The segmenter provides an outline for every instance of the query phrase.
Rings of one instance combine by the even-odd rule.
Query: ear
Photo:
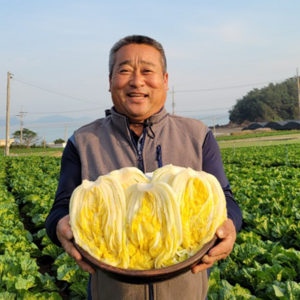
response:
[[[164,76],[164,81],[165,87],[167,91],[169,90],[168,81],[168,73],[166,72]]]
[[[109,90],[107,91],[111,92],[111,79],[109,75]]]

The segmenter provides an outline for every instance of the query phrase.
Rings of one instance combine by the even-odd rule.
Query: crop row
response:
[[[13,223],[10,224],[10,232],[15,233],[16,239],[22,239],[22,245],[9,238],[9,232],[5,232],[6,239],[2,239],[3,249],[15,249],[8,254],[7,251],[3,253],[3,258],[8,266],[12,265],[12,260],[19,260],[21,268],[15,270],[16,276],[15,281],[5,281],[5,274],[2,272],[2,280],[3,286],[2,291],[6,293],[3,299],[65,299],[69,298],[78,300],[82,299],[86,299],[87,294],[86,289],[88,274],[82,271],[69,256],[64,253],[62,249],[53,244],[47,236],[45,230],[45,220],[52,206],[58,181],[60,165],[60,160],[55,158],[47,157],[10,157],[1,160],[1,164],[3,168],[3,190],[7,191],[1,200],[1,205],[7,202],[15,209],[9,209],[10,213],[0,217],[0,220],[6,221],[8,217]],[[30,276],[25,273],[21,269],[27,259],[30,263]],[[9,272],[9,277],[11,280],[12,276]],[[13,212],[13,216],[7,216]],[[20,248],[15,246],[20,244]],[[6,260],[10,258],[10,263]],[[31,277],[35,274],[35,279]],[[20,227],[23,231],[18,230]],[[22,285],[18,284],[22,281]]]
[[[250,148],[228,149],[222,151],[222,155],[226,172],[236,199],[243,211],[243,225],[242,230],[238,235],[236,243],[230,256],[213,267],[210,279],[210,288],[209,299],[300,299],[300,237],[299,233],[300,205],[300,174],[299,170],[300,164],[300,150],[298,146],[283,146],[261,147]]]
[[[236,199],[243,211],[243,226],[231,255],[214,266],[211,271],[210,282],[209,299],[300,299],[300,240],[299,229],[300,187],[299,183],[300,151],[296,145],[248,148],[228,149],[222,151],[225,170],[232,187]],[[0,159],[0,182],[1,186],[0,203],[0,299],[86,299],[86,289],[88,277],[62,249],[53,244],[46,235],[44,227],[45,219],[52,206],[59,177],[60,160],[52,157],[9,157]],[[8,265],[17,267],[11,268],[4,267]]]
[[[61,299],[57,292],[58,289],[54,282],[54,278],[48,275],[48,273],[43,274],[39,272],[39,267],[36,261],[41,255],[39,248],[33,241],[33,236],[24,226],[19,214],[19,208],[13,195],[7,190],[7,168],[5,161],[0,161],[0,172],[1,176],[0,181],[0,267],[0,299]]]

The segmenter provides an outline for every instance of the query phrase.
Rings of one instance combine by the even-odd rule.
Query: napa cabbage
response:
[[[212,239],[218,227],[227,219],[226,204],[224,193],[218,181],[214,176],[203,171],[195,171],[190,168],[186,168],[176,174],[170,184],[176,194],[181,216],[183,235],[183,239],[181,247],[178,252],[178,257],[188,254],[189,257],[193,255],[201,249],[203,245]]]
[[[124,190],[124,191],[129,187],[134,184],[139,183],[150,183],[149,179],[143,172],[138,169],[134,167],[126,167],[118,170],[114,170],[108,174],[113,177],[120,183]]]
[[[166,267],[180,262],[192,256],[212,239],[218,227],[227,219],[225,195],[217,179],[211,174],[186,168],[168,165],[155,171],[151,180],[136,168],[124,168],[99,177],[95,182],[84,180],[73,192],[70,205],[70,223],[76,243],[91,255],[97,259],[117,267],[141,270]]]
[[[127,189],[126,193],[127,205],[127,215],[126,220],[127,228],[127,235],[130,243],[132,244],[131,249],[135,249],[131,253],[130,267],[134,269],[145,269],[160,268],[170,264],[168,261],[173,258],[182,240],[182,231],[179,207],[177,205],[176,196],[170,186],[163,182],[146,184],[141,183],[134,185]]]
[[[126,216],[125,197],[123,189],[121,185],[116,179],[108,175],[101,176],[94,182],[83,180],[82,184],[75,189],[72,195],[70,203],[70,225],[73,231],[75,240],[77,244],[94,257],[111,265],[120,267],[127,268],[129,262],[128,249],[126,244],[125,219]]]

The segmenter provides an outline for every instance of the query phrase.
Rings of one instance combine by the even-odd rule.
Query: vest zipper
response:
[[[138,155],[138,167],[144,174],[144,165],[142,153],[144,145],[145,137],[145,128],[142,135],[138,141],[137,149]]]
[[[156,149],[156,159],[158,164],[158,168],[161,168],[162,166],[162,158],[161,151],[161,147],[159,144]]]
[[[131,140],[137,152],[138,159],[137,157],[138,163],[138,169],[142,171],[144,174],[144,166],[142,152],[144,144],[145,136],[145,128],[143,129],[143,133],[141,137],[139,138],[138,143],[136,143],[133,137],[133,135],[131,129],[130,129],[128,120],[127,119],[127,124],[130,134]]]

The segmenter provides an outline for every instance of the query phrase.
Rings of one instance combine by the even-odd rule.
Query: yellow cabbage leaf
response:
[[[120,267],[127,268],[129,261],[128,248],[126,244],[125,220],[126,214],[125,195],[122,186],[117,180],[107,174],[106,176],[100,176],[94,183],[84,179],[83,183],[75,189],[72,195],[70,203],[70,223],[76,243],[94,257],[111,265]]]
[[[157,183],[146,184],[140,183],[132,186],[126,191],[127,209],[127,215],[126,219],[127,229],[127,233],[132,249],[131,253],[130,268],[135,269],[139,269],[160,268],[168,265],[168,261],[173,258],[182,240],[182,234],[179,208],[177,204],[176,197],[173,191],[168,184],[161,182]]]
[[[183,235],[183,241],[178,253],[179,257],[188,254],[188,256],[192,256],[202,248],[204,244],[211,240],[213,237],[217,228],[225,221],[227,217],[225,196],[219,183],[215,177],[202,171],[195,171],[190,168],[188,168],[176,174],[170,184],[176,194],[181,216]]]
[[[152,177],[151,182],[164,182],[170,184],[174,178],[175,175],[181,171],[185,170],[185,168],[176,166],[174,166],[171,164],[164,166],[155,170],[153,173]]]
[[[124,190],[124,191],[130,186],[137,183],[150,183],[150,181],[144,173],[138,169],[134,167],[126,167],[121,169],[110,172],[109,175],[115,178],[122,186]]]

